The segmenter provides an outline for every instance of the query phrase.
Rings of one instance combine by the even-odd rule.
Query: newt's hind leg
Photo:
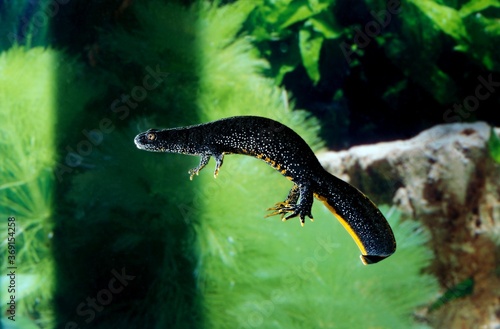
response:
[[[280,215],[281,219],[284,221],[294,217],[299,216],[302,227],[305,222],[305,216],[310,217],[311,221],[313,220],[313,215],[312,217],[311,211],[313,200],[313,194],[310,190],[308,186],[299,186],[295,184],[290,191],[285,201],[276,203],[273,207],[267,209],[273,212],[265,217]],[[291,213],[291,214],[285,217],[286,213]]]
[[[298,185],[295,184],[290,191],[285,201],[276,203],[273,207],[266,209],[272,211],[274,211],[266,216],[267,217],[268,217],[276,215],[280,215],[281,219],[284,220],[284,218],[285,214],[289,212],[293,212],[293,208],[294,208],[299,198],[300,194]]]

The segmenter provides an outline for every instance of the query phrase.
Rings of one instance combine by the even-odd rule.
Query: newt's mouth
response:
[[[134,142],[137,148],[140,149],[144,150],[153,151],[155,148],[152,142],[153,141],[148,140],[146,136],[146,133],[141,133],[134,138]]]

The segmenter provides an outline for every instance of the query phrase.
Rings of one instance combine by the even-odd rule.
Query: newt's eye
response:
[[[156,134],[154,133],[148,133],[146,136],[149,141],[154,141],[156,138]]]

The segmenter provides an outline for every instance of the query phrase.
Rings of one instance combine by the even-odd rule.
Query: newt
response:
[[[329,173],[323,168],[307,143],[292,129],[276,121],[267,118],[254,116],[236,116],[196,125],[167,129],[150,129],[136,136],[134,141],[138,149],[155,152],[166,152],[200,156],[201,160],[197,167],[189,170],[190,180],[208,164],[211,157],[215,159],[214,177],[216,177],[223,163],[224,155],[233,154],[248,155],[264,161],[294,183],[286,199],[270,208],[271,213],[267,216],[280,215],[283,221],[299,216],[302,227],[306,217],[313,219],[311,212],[314,197],[322,202],[340,222],[353,239],[361,253],[360,258],[364,264],[374,264],[395,253],[396,243],[392,229],[383,215],[374,203],[358,189]]]

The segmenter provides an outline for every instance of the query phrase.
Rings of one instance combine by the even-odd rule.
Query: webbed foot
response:
[[[293,212],[296,205],[287,203],[285,200],[284,202],[280,202],[276,203],[273,207],[266,209],[273,212],[265,216],[266,217],[274,216],[276,215],[280,215],[280,218],[284,221],[286,220],[285,215],[290,212]]]
[[[280,215],[280,218],[284,221],[299,216],[300,220],[301,226],[304,226],[305,222],[305,217],[309,217],[312,222],[313,218],[311,211],[313,200],[313,195],[310,191],[308,187],[298,187],[298,185],[294,185],[285,201],[276,203],[273,207],[267,209],[273,211],[265,217],[268,217],[276,215]],[[286,216],[288,213],[292,213],[290,215]]]

